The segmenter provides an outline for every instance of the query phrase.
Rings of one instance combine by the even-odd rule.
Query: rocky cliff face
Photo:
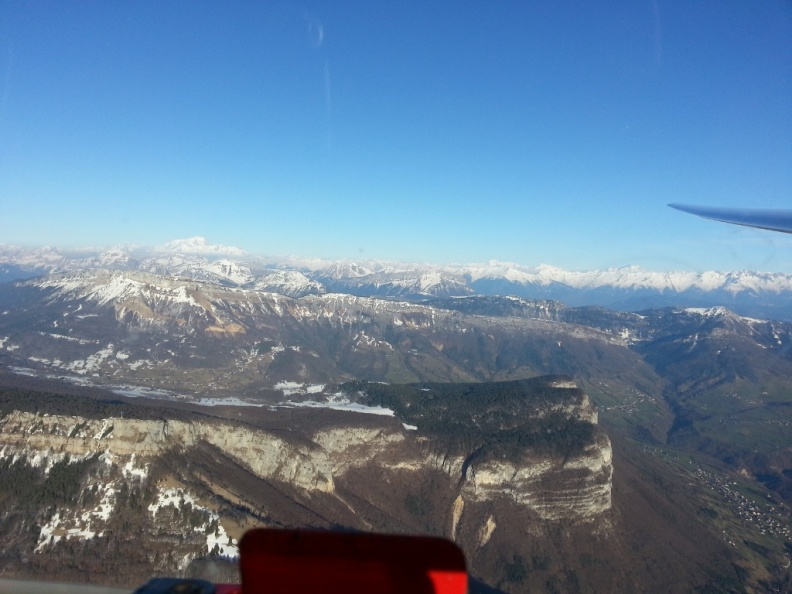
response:
[[[533,511],[543,520],[580,520],[596,517],[611,508],[612,450],[607,436],[601,434],[596,443],[592,444],[580,455],[571,460],[549,460],[538,458],[532,461],[526,460],[522,464],[489,462],[470,470],[470,479],[460,492],[465,499],[482,502],[495,500],[500,497],[507,497],[516,503]]]
[[[3,421],[0,442],[5,456],[16,454],[48,460],[56,456],[84,457],[98,454],[107,456],[116,463],[125,463],[134,455],[139,463],[145,463],[154,457],[188,450],[201,441],[217,446],[220,450],[249,468],[256,476],[281,481],[307,491],[333,492],[332,472],[327,452],[317,447],[285,442],[272,433],[265,433],[223,423],[142,420],[118,418],[95,420],[79,417],[12,412]]]
[[[121,414],[63,414],[25,405],[15,408],[0,418],[0,481],[35,481],[29,493],[49,493],[53,482],[68,484],[66,497],[56,494],[32,508],[16,528],[27,535],[24,556],[34,565],[63,558],[75,545],[100,557],[109,553],[120,530],[137,533],[147,553],[148,571],[173,572],[184,570],[195,560],[208,556],[235,557],[237,540],[245,528],[255,525],[305,525],[391,531],[428,532],[454,538],[465,548],[474,571],[479,550],[498,542],[499,526],[508,525],[517,509],[529,531],[547,521],[582,526],[602,519],[611,507],[612,449],[608,437],[594,427],[589,440],[565,455],[546,447],[515,447],[512,443],[496,444],[483,434],[470,442],[449,439],[437,428],[407,425],[398,410],[393,417],[314,410],[260,411],[245,422],[190,414],[135,415],[133,409],[124,409]],[[589,426],[593,414],[587,397],[574,396],[550,406],[535,406],[547,412],[532,421],[559,416]],[[7,529],[13,515],[8,508],[2,520]],[[580,391],[575,388],[553,388],[561,394]]]
[[[304,440],[285,440],[274,433],[230,423],[168,420],[159,421],[120,418],[88,419],[83,417],[39,414],[13,411],[0,422],[0,457],[23,459],[36,466],[62,460],[79,460],[98,455],[118,467],[147,465],[158,456],[184,454],[202,442],[211,445],[259,478],[285,483],[308,494],[316,491],[334,494],[336,482],[342,481],[350,470],[373,464],[385,471],[389,469],[419,473],[438,469],[460,483],[459,494],[465,499],[483,502],[505,497],[533,511],[542,519],[582,520],[602,513],[610,509],[612,461],[608,437],[601,434],[579,454],[569,459],[525,453],[513,461],[468,462],[465,455],[450,456],[434,448],[427,438],[392,425],[378,428],[340,427],[317,431]]]

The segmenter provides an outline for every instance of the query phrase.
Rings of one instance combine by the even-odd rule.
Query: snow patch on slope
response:
[[[326,401],[314,401],[292,402],[281,403],[279,406],[290,407],[323,408],[342,411],[385,416],[394,416],[394,411],[385,407],[377,406],[369,406],[352,402],[342,393],[330,395]]]
[[[187,490],[177,487],[172,487],[159,490],[157,498],[148,508],[155,520],[158,513],[165,508],[171,506],[176,510],[180,510],[184,507],[188,506],[203,513],[206,518],[205,522],[194,527],[193,531],[206,533],[206,540],[207,554],[214,554],[228,558],[238,558],[239,552],[237,540],[229,537],[225,529],[220,523],[218,514],[198,504],[196,500]]]

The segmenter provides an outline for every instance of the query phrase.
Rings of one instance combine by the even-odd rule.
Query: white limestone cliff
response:
[[[286,440],[275,433],[225,421],[142,420],[125,418],[89,419],[74,416],[46,415],[15,411],[0,420],[0,458],[15,457],[44,460],[61,459],[66,455],[84,457],[95,454],[107,454],[119,464],[128,463],[133,456],[139,462],[171,452],[185,451],[204,441],[216,447],[260,478],[283,482],[307,493],[320,492],[334,494],[336,485],[350,470],[372,464],[385,470],[418,473],[428,470],[440,470],[459,483],[460,496],[468,501],[483,502],[503,498],[530,509],[544,520],[585,520],[609,510],[611,503],[612,455],[610,441],[603,433],[578,456],[569,458],[523,455],[509,461],[492,460],[469,464],[463,476],[464,458],[437,451],[431,441],[395,427],[370,428],[338,427],[318,431],[307,439]]]

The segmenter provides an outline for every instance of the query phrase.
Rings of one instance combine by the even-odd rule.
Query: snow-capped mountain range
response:
[[[373,260],[349,261],[297,258],[269,258],[253,255],[237,247],[210,244],[204,237],[195,237],[170,242],[154,248],[119,246],[109,249],[72,252],[48,246],[32,250],[0,243],[0,281],[9,281],[47,274],[93,269],[137,271],[217,283],[227,287],[247,288],[298,297],[310,294],[336,293],[415,300],[473,295],[512,295],[528,298],[554,299],[573,306],[596,305],[624,311],[634,311],[667,305],[697,307],[725,306],[743,315],[790,320],[792,315],[792,274],[753,271],[696,273],[687,271],[653,272],[635,266],[594,271],[570,271],[544,264],[533,266],[493,261],[482,264],[454,265],[414,264]]]

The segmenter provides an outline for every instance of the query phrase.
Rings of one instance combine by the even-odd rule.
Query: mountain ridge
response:
[[[673,305],[695,307],[725,306],[743,315],[792,321],[792,274],[750,271],[723,272],[711,271],[699,273],[686,271],[654,272],[635,266],[589,271],[571,271],[545,264],[534,266],[495,261],[482,264],[446,265],[421,264],[367,260],[327,260],[289,257],[271,258],[256,256],[236,247],[211,245],[205,238],[195,237],[185,240],[176,240],[155,248],[119,246],[105,250],[70,252],[51,247],[29,249],[0,244],[0,281],[11,281],[53,273],[71,272],[84,269],[136,270],[216,282],[232,287],[254,287],[295,297],[332,292],[356,295],[414,300],[435,297],[453,297],[471,295],[510,295],[538,299],[553,299],[573,306],[596,305],[628,312]]]

